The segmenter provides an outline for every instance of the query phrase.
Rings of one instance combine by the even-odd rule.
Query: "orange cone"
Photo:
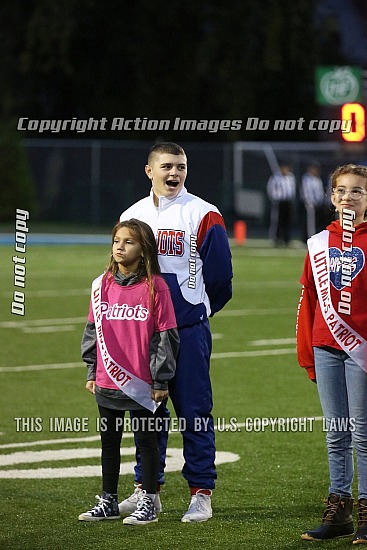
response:
[[[242,245],[245,243],[247,234],[247,226],[245,221],[241,220],[237,220],[234,224],[234,229],[233,234],[234,232],[234,238],[237,245]]]

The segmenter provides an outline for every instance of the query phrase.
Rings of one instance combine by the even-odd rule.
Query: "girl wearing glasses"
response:
[[[302,287],[297,316],[297,351],[299,364],[306,369],[310,379],[316,383],[325,420],[330,482],[328,498],[321,525],[316,528],[305,531],[301,536],[303,540],[321,540],[353,535],[353,544],[367,544],[367,310],[366,306],[367,276],[366,258],[367,248],[367,167],[349,164],[336,168],[331,177],[331,201],[338,216],[326,229],[310,238],[301,281]],[[351,489],[353,478],[353,449],[355,450],[358,478],[357,526],[355,531],[352,517],[353,501]]]

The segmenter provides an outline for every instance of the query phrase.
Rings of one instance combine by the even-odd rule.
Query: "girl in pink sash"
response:
[[[301,280],[302,288],[297,317],[297,348],[299,364],[306,369],[310,379],[316,382],[327,431],[326,439],[328,455],[330,482],[327,506],[319,527],[305,531],[301,536],[304,540],[322,540],[354,535],[353,544],[367,544],[367,297],[367,268],[366,264],[367,244],[367,167],[349,164],[337,168],[331,178],[332,189],[331,200],[338,215],[338,220],[333,222],[322,232],[308,239],[308,251]],[[354,532],[352,487],[353,477],[353,448],[356,455],[358,486],[357,528]]]
[[[168,286],[160,275],[155,237],[150,227],[143,222],[132,219],[116,224],[112,234],[112,253],[105,273],[93,282],[89,314],[82,341],[82,357],[88,368],[86,389],[96,396],[100,417],[100,430],[102,449],[102,492],[95,507],[79,516],[81,521],[94,521],[120,518],[117,493],[120,465],[120,448],[123,430],[125,411],[134,410],[134,423],[132,427],[137,439],[142,462],[142,481],[137,509],[122,523],[134,525],[143,525],[158,521],[155,506],[159,461],[157,434],[160,419],[155,413],[158,406],[168,395],[168,381],[172,379],[175,373],[179,341],[174,311]]]

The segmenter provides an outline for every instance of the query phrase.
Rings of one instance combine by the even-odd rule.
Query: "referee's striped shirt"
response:
[[[285,201],[294,199],[296,194],[296,185],[295,178],[293,174],[283,175],[280,173],[270,176],[268,181],[267,188],[268,197],[273,201]]]
[[[313,207],[319,207],[323,205],[325,195],[323,185],[321,178],[314,176],[310,174],[305,174],[302,179],[301,193],[301,197],[306,205]]]

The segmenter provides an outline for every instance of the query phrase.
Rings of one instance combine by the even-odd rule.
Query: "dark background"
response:
[[[124,2],[113,0],[3,0],[0,5],[1,36],[0,45],[0,111],[2,120],[17,121],[20,116],[34,119],[107,118],[111,120],[115,117],[161,119],[207,119],[242,120],[253,117],[271,120],[279,119],[318,118],[321,112],[315,101],[314,72],[316,65],[355,65],[367,69],[367,3],[363,0],[234,0],[227,2],[220,0],[165,0]],[[167,132],[158,138],[179,141],[226,141],[264,139],[264,132],[246,132],[244,127],[239,131],[209,132]],[[121,136],[113,132],[93,131],[93,138],[155,140],[151,132],[136,131],[122,132]],[[317,140],[320,136],[306,129],[302,132],[267,132],[266,140]],[[75,132],[65,131],[56,137],[78,137]],[[35,132],[22,132],[22,137],[32,137]]]
[[[176,141],[184,146],[189,158],[188,189],[218,206],[230,224],[243,213],[238,210],[234,190],[234,148],[238,142],[271,142],[285,145],[276,153],[278,161],[284,159],[292,162],[298,183],[307,163],[316,156],[322,166],[322,176],[326,187],[331,168],[346,161],[367,162],[366,140],[357,148],[342,143],[341,134],[309,131],[307,121],[314,119],[340,119],[340,107],[320,107],[315,100],[315,68],[320,65],[355,65],[364,72],[364,104],[367,97],[367,4],[365,0],[195,0],[116,1],[108,0],[3,0],[0,6],[0,223],[13,223],[15,208],[30,210],[33,222],[80,223],[97,226],[113,222],[122,210],[148,192],[149,182],[144,174],[147,151],[157,141]],[[249,221],[249,227],[264,230],[268,222],[265,186],[271,171],[263,150],[245,155],[241,186],[261,193],[264,198],[263,214]],[[23,117],[28,120],[108,119],[107,129],[80,133],[69,129],[56,133],[18,130],[18,120]],[[187,120],[242,121],[241,129],[220,131],[173,131],[173,122],[177,117]],[[110,124],[117,116],[126,119],[170,120],[170,128],[165,131],[110,131]],[[273,131],[273,120],[295,120],[306,119],[303,131]],[[254,117],[271,122],[267,131],[246,131],[246,121]],[[311,152],[302,144],[328,142],[339,145],[333,152]],[[300,145],[293,151],[287,144]]]

